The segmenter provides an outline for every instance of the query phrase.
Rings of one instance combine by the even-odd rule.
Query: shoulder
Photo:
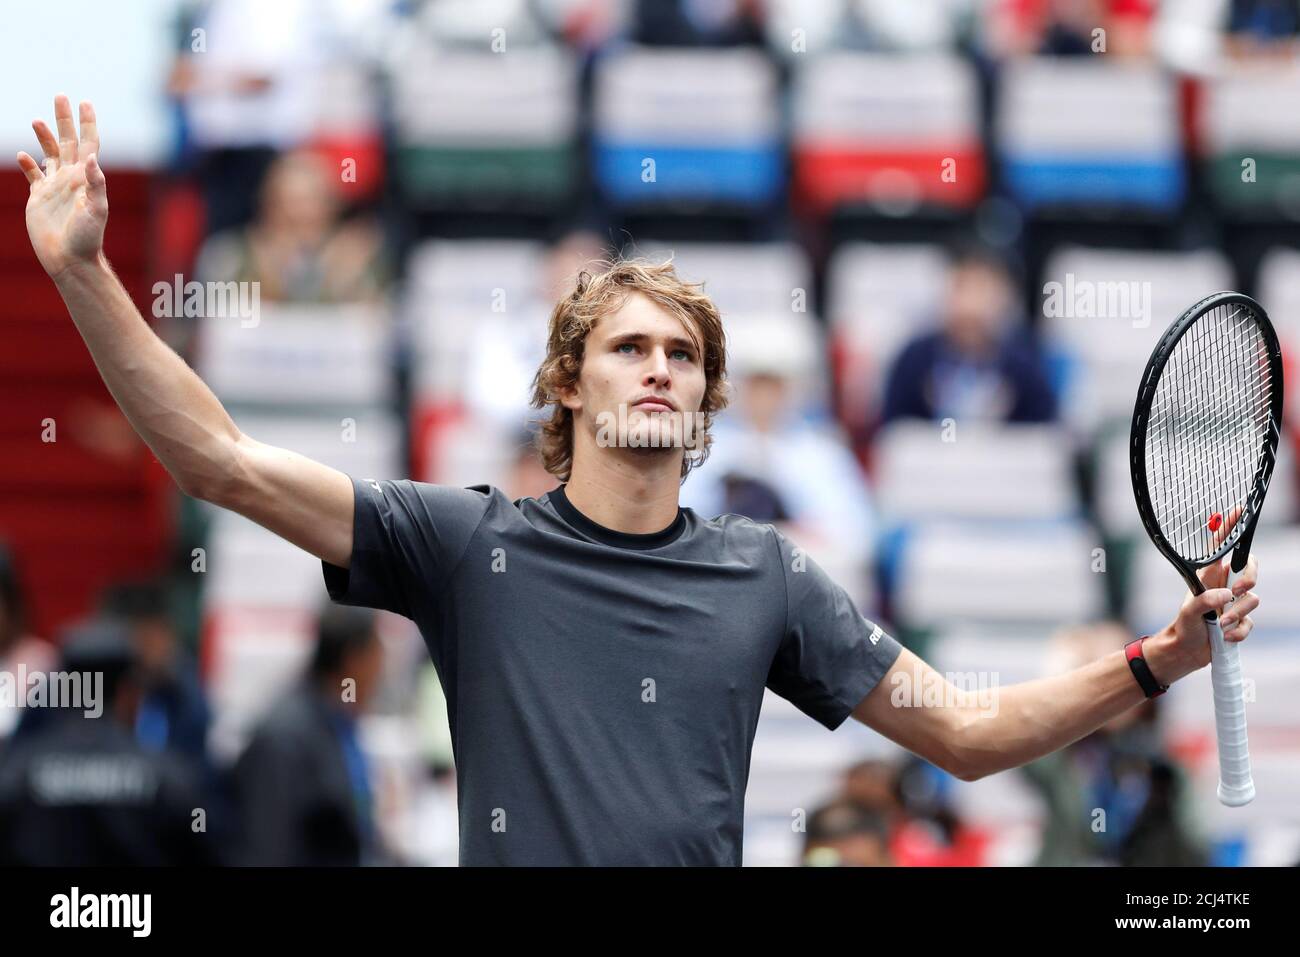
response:
[[[410,479],[384,479],[360,478],[354,480],[358,496],[383,513],[390,513],[401,518],[442,526],[453,520],[476,524],[491,507],[511,504],[499,489],[485,485],[462,487],[422,482]]]
[[[778,529],[770,523],[760,522],[738,514],[726,513],[707,519],[702,517],[692,509],[687,508],[688,517],[695,527],[695,534],[703,541],[713,543],[719,550],[757,553],[775,560],[784,539]]]

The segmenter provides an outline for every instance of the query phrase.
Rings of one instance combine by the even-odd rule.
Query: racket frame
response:
[[[1190,307],[1165,332],[1155,347],[1140,383],[1130,430],[1130,470],[1137,507],[1145,530],[1159,551],[1175,566],[1194,595],[1206,591],[1195,571],[1222,559],[1229,551],[1234,551],[1230,568],[1238,573],[1246,566],[1257,522],[1276,462],[1284,402],[1282,357],[1279,341],[1265,310],[1257,301],[1241,293],[1226,291],[1209,296]],[[1150,498],[1146,467],[1146,442],[1153,400],[1163,371],[1178,343],[1203,315],[1213,309],[1233,304],[1243,305],[1255,312],[1268,355],[1271,385],[1270,408],[1270,426],[1265,435],[1257,468],[1242,513],[1234,527],[1211,556],[1198,564],[1186,560],[1173,548],[1159,526]],[[1206,616],[1209,621],[1217,621],[1217,613],[1211,612]]]

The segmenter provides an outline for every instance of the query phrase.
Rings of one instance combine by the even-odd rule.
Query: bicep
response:
[[[961,708],[951,706],[946,693],[938,703],[933,702],[934,689],[948,690],[947,680],[911,651],[904,648],[886,674],[853,710],[853,717],[895,743],[935,765],[959,776],[959,741],[963,717]]]
[[[228,490],[213,503],[237,512],[324,561],[345,569],[350,565],[353,544],[354,492],[351,478],[346,474],[293,451],[271,446],[241,434],[237,444],[236,477]]]

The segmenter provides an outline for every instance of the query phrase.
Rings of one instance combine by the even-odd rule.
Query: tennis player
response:
[[[544,496],[510,501],[499,489],[353,477],[243,434],[203,382],[146,324],[101,251],[109,207],[93,108],[81,103],[79,139],[68,98],[55,98],[56,132],[35,122],[44,164],[21,152],[17,158],[32,187],[25,217],[37,257],[55,282],[106,384],[130,422],[185,493],[242,514],[321,559],[327,591],[336,602],[390,610],[417,622],[446,690],[457,772],[461,864],[741,864],[744,797],[752,743],[766,687],[832,730],[850,716],[963,780],[972,781],[1059,750],[1210,661],[1203,614],[1230,602],[1224,566],[1202,571],[1208,592],[1187,600],[1168,627],[1068,674],[1000,688],[995,709],[956,689],[856,609],[845,591],[772,526],[731,515],[708,520],[678,505],[680,484],[707,454],[707,427],[727,401],[722,317],[711,301],[665,266],[623,261],[580,279],[551,315],[547,355],[535,380],[534,404],[547,413],[540,442],[545,466],[562,484]],[[1241,641],[1252,629],[1257,563],[1251,558],[1224,623],[1228,640]],[[946,687],[951,696],[896,694],[909,686]]]

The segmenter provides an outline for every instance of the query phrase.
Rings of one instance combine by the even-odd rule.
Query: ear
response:
[[[582,409],[582,402],[579,387],[576,383],[572,386],[567,386],[558,388],[556,393],[561,405],[568,409],[576,415]]]

